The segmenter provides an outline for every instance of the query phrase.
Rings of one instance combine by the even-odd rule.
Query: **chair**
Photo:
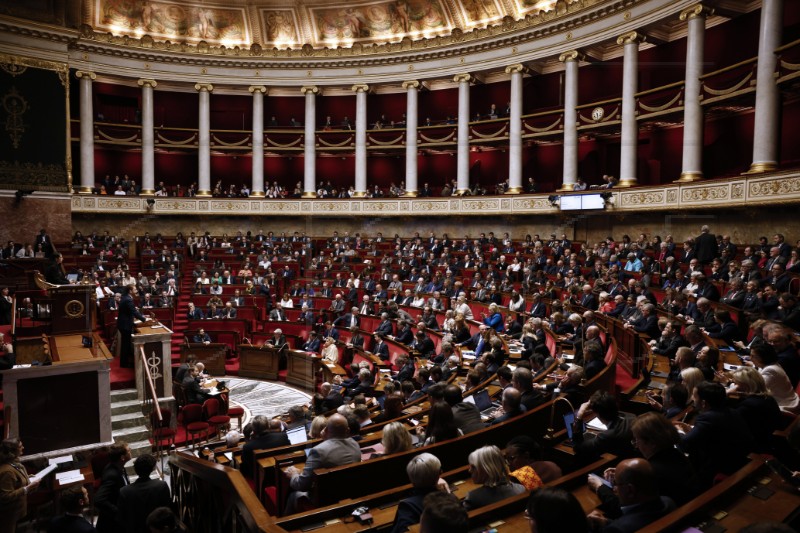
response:
[[[226,429],[230,426],[230,416],[221,413],[220,402],[215,398],[211,398],[203,402],[202,407],[203,417],[209,426],[213,426],[216,433],[218,434]]]
[[[230,401],[228,393],[220,393],[219,398],[221,409],[221,414],[228,415],[231,419],[236,418],[238,425],[237,429],[241,431],[242,427],[242,422],[244,415],[244,408],[240,406],[230,406]]]
[[[208,437],[208,431],[210,426],[208,422],[203,421],[203,406],[199,404],[186,404],[181,412],[182,422],[187,434],[187,440],[191,439],[193,450],[196,444],[195,436],[200,436],[202,441]]]
[[[171,428],[171,419],[172,415],[171,410],[162,408],[161,413],[162,418],[159,423],[155,410],[150,414],[151,429],[154,449],[157,454],[165,447],[162,443],[163,439],[167,441],[166,446],[173,446],[175,443],[176,430]]]

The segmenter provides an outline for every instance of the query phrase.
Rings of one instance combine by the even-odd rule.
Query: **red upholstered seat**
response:
[[[230,416],[222,414],[220,414],[220,403],[216,398],[212,398],[205,401],[202,406],[203,416],[209,426],[214,427],[215,431],[218,432],[227,428],[230,424]]]
[[[172,414],[171,410],[162,408],[161,411],[161,421],[159,421],[155,411],[152,412],[150,417],[152,432],[153,446],[156,451],[175,444],[176,430],[171,428],[171,420]],[[166,443],[161,442],[166,440]]]
[[[181,412],[182,423],[187,433],[188,438],[194,447],[196,443],[196,439],[200,438],[201,441],[206,439],[208,435],[208,431],[210,426],[208,422],[203,421],[203,407],[199,404],[187,404]]]

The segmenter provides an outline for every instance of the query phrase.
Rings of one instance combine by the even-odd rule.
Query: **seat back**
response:
[[[155,410],[151,411],[150,417],[151,427],[154,429],[165,428],[169,428],[171,425],[171,417],[172,415],[171,410],[164,408],[160,408],[161,416],[161,421],[159,422]]]
[[[181,412],[182,416],[182,424],[185,426],[189,424],[194,422],[198,422],[203,420],[203,406],[199,404],[186,404]]]
[[[203,418],[207,420],[207,419],[220,414],[220,410],[219,401],[215,398],[211,398],[202,403],[202,408]]]

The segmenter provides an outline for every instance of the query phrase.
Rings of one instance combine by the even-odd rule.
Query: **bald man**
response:
[[[623,515],[611,522],[594,511],[589,515],[590,521],[596,525],[603,526],[599,530],[603,533],[633,533],[675,509],[675,504],[670,498],[659,496],[656,478],[652,467],[646,459],[636,458],[620,461],[615,470],[615,485]]]
[[[320,468],[328,468],[345,465],[361,461],[361,451],[359,446],[350,436],[347,419],[343,415],[336,413],[329,418],[326,426],[321,435],[323,442],[311,449],[302,473],[292,466],[287,469],[286,473],[290,478],[290,486],[293,491],[289,496],[286,509],[286,514],[291,514],[297,511],[299,500],[308,497],[307,491],[311,489],[313,481],[314,470]]]

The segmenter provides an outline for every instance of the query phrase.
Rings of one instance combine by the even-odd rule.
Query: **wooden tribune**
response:
[[[215,376],[221,376],[225,375],[225,362],[229,347],[226,343],[212,343],[207,345],[200,343],[188,343],[181,346],[181,363],[185,363],[189,354],[193,357],[195,361],[203,363],[207,372]]]
[[[304,351],[294,350],[287,351],[287,383],[301,387],[306,390],[313,391],[316,385],[316,376],[320,366],[320,357]]]
[[[246,344],[240,344],[237,349],[239,354],[239,376],[270,380],[278,380],[278,375],[281,355],[280,350],[266,345],[258,346]]]

